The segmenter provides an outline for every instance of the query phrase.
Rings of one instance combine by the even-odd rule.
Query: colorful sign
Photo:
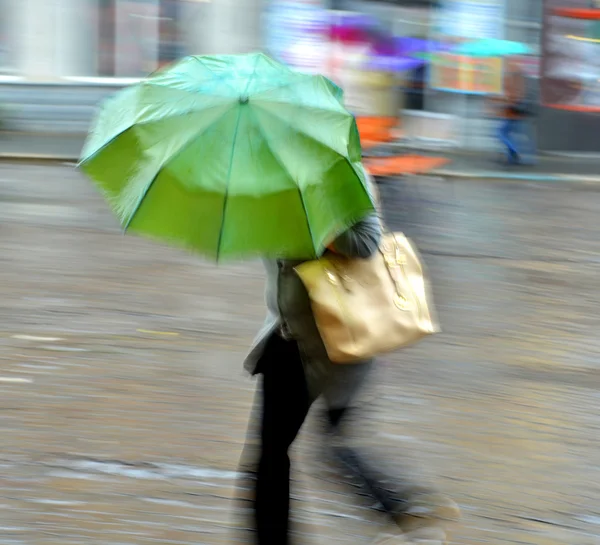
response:
[[[540,89],[542,102],[545,106],[566,110],[600,112],[600,33],[597,21],[556,15],[556,8],[590,8],[590,0],[545,0],[542,42],[542,59]]]
[[[482,58],[459,56],[448,53],[444,53],[435,56],[432,60],[430,71],[430,86],[435,89],[445,91],[472,94],[501,94],[503,89],[503,63],[501,58]]]
[[[502,39],[504,35],[505,0],[443,0],[442,7],[438,15],[436,27],[436,35],[442,42],[458,44],[465,40]],[[451,92],[474,94],[490,94],[501,93],[503,87],[502,60],[498,58],[479,58],[443,53],[431,59],[429,82],[430,88]]]
[[[504,19],[505,9],[504,0],[444,0],[438,17],[437,32],[443,36],[468,39],[476,39],[495,38],[500,39],[504,37]]]

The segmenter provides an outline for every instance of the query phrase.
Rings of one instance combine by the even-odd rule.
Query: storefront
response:
[[[542,106],[540,118],[539,145],[542,150],[553,151],[600,152],[600,142],[597,137],[600,126],[600,6],[589,0],[545,0],[540,89]]]

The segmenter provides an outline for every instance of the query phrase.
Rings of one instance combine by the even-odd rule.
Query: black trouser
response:
[[[310,408],[310,399],[301,358],[297,344],[274,335],[268,342],[258,370],[262,375],[262,408],[260,438],[260,453],[255,483],[254,514],[259,545],[288,545],[290,490],[290,462],[288,450],[299,432]],[[334,453],[339,462],[351,472],[360,485],[372,496],[380,502],[384,509],[392,514],[397,513],[403,501],[383,486],[384,476],[380,471],[376,471],[354,450],[346,446],[334,447]],[[330,408],[328,412],[329,425],[334,432],[341,424],[346,408]]]
[[[258,543],[262,545],[286,545],[288,541],[290,470],[290,462],[288,450],[298,433],[310,408],[309,394],[305,378],[304,371],[297,344],[274,335],[269,341],[259,367],[259,371],[262,375],[262,412],[260,436],[261,449],[256,480],[255,512]]]

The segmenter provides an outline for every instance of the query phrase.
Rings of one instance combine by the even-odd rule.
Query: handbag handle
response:
[[[409,309],[410,302],[401,291],[400,285],[395,271],[401,269],[405,276],[404,266],[406,263],[406,256],[399,245],[394,233],[386,229],[381,219],[382,233],[393,239],[393,254],[390,253],[390,249],[385,247],[385,244],[379,244],[378,251],[381,255],[388,274],[394,285],[395,291],[393,298],[393,302],[398,309],[404,311]],[[341,271],[334,261],[329,261],[328,265],[324,267],[324,271],[327,278],[330,283],[335,286],[339,285],[346,291],[350,291],[350,284],[354,282],[352,278]]]
[[[381,244],[378,249],[382,256],[388,273],[395,287],[394,302],[395,306],[400,310],[408,310],[409,306],[409,301],[401,292],[400,286],[394,270],[401,269],[405,276],[404,266],[406,263],[406,258],[399,245],[395,235],[393,232],[387,230],[382,221],[381,223],[383,233],[387,233],[393,240],[393,256],[389,253],[388,249],[384,248],[383,249]]]

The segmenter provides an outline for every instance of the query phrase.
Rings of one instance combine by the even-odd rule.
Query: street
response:
[[[256,384],[242,372],[242,360],[264,316],[262,270],[258,263],[237,263],[218,267],[184,252],[132,236],[123,236],[100,195],[71,165],[0,164],[0,483],[0,542],[4,545],[65,545],[232,544],[230,500]],[[456,544],[600,545],[600,451],[596,432],[600,427],[600,368],[598,332],[600,325],[600,187],[521,182],[501,183],[415,178],[386,181],[379,189],[389,225],[415,239],[431,272],[443,333],[414,347],[380,359],[377,375],[365,395],[366,419],[356,431],[358,440],[371,442],[393,464],[420,478],[433,481],[460,504],[465,518],[450,538]],[[374,515],[321,473],[316,422],[309,421],[295,450],[295,515],[309,543],[367,544],[377,532]]]

